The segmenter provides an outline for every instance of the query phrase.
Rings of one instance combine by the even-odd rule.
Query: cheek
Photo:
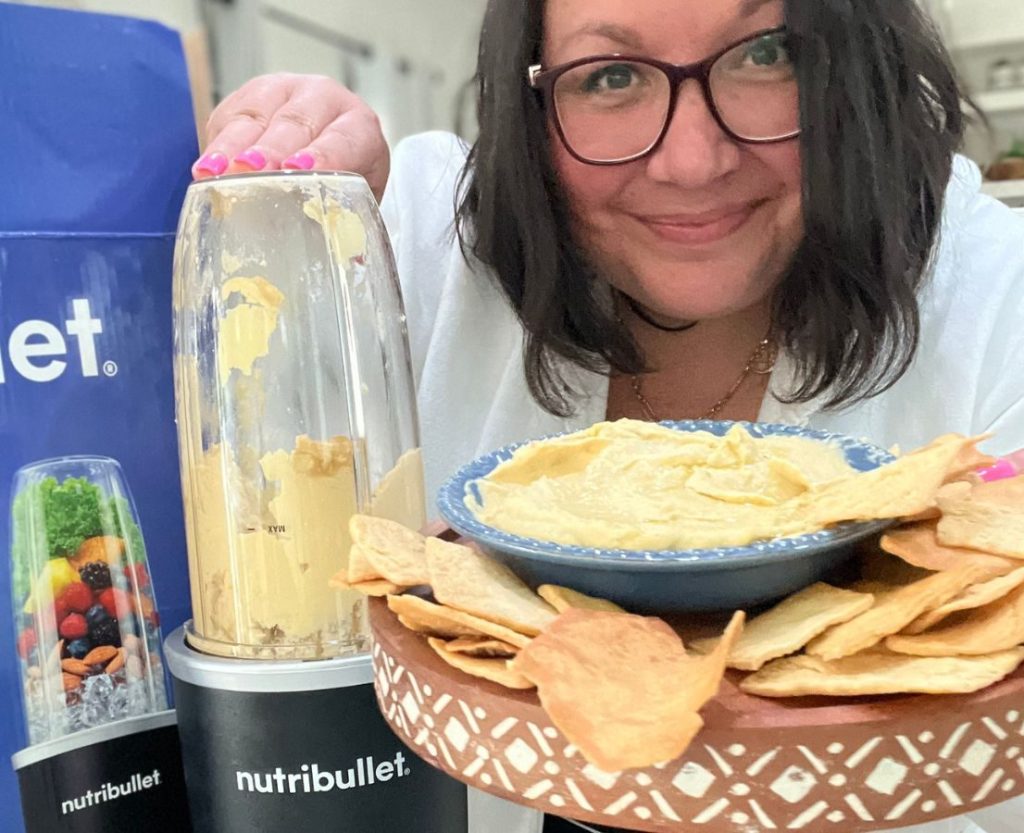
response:
[[[568,153],[557,136],[551,136],[553,167],[574,219],[583,228],[594,225],[601,225],[600,214],[609,209],[617,196],[621,194],[626,184],[632,178],[631,165],[602,167],[581,163]]]
[[[757,156],[764,175],[768,176],[774,183],[778,193],[779,221],[795,236],[802,235],[802,161],[799,141],[791,141],[777,145],[768,145],[752,149],[753,154]]]

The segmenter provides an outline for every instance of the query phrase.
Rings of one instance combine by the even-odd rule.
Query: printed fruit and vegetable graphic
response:
[[[24,697],[29,743],[37,743],[134,715],[146,714],[167,708],[165,683],[160,655],[160,624],[147,565],[144,542],[117,462],[103,458],[67,458],[24,467],[17,475],[13,494],[11,555],[17,647],[24,675]]]

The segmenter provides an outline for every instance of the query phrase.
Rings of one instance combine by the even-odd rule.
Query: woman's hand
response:
[[[388,176],[391,157],[377,115],[365,102],[341,84],[325,76],[273,74],[261,76],[249,81],[219,104],[210,117],[206,130],[207,144],[204,155],[193,166],[193,176],[201,178],[232,172],[284,169],[307,170],[315,169],[343,170],[360,174],[366,179],[377,198],[381,198]]]

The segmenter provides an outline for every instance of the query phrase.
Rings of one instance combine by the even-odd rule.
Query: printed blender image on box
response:
[[[363,178],[347,174],[277,172],[219,177],[191,184],[182,211],[175,256],[174,300],[176,405],[193,617],[167,640],[193,824],[199,833],[292,831],[297,823],[324,830],[343,817],[351,830],[459,833],[466,825],[465,788],[409,754],[379,714],[373,692],[366,596],[349,587],[350,518],[361,512],[420,528],[425,522],[423,471],[404,313],[391,249],[372,193]]]
[[[35,462],[18,469],[12,485],[10,559],[12,599],[27,748],[14,757],[21,781],[26,826],[30,830],[130,830],[130,820],[139,812],[142,818],[169,801],[171,816],[183,825],[183,789],[161,645],[160,619],[150,575],[145,543],[135,506],[119,463],[100,456],[74,456]]]

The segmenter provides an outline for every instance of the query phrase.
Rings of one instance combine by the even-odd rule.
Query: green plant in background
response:
[[[1006,154],[1006,158],[1024,158],[1024,139],[1018,139],[1013,142],[1010,151]]]
[[[127,500],[122,497],[106,498],[101,489],[84,478],[67,478],[61,483],[51,476],[22,491],[15,497],[12,507],[12,543],[11,552],[13,564],[12,586],[17,595],[27,595],[30,590],[33,553],[29,550],[34,540],[45,540],[48,559],[65,558],[74,555],[85,540],[99,536],[109,535],[122,538],[125,542],[126,553],[131,564],[145,561],[145,549],[141,532],[134,520]]]

